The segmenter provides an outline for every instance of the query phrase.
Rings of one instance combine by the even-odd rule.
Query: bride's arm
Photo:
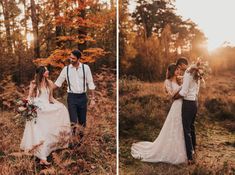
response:
[[[50,80],[48,80],[49,84],[49,90],[50,88],[49,93],[49,102],[53,103],[57,101],[53,96],[54,83]]]
[[[34,91],[36,87],[36,84],[34,80],[30,82],[29,91],[27,99],[29,100],[34,97]]]
[[[165,80],[164,85],[166,92],[168,95],[168,96],[173,97],[174,95],[174,94],[171,84],[169,80]]]
[[[173,89],[171,82],[169,80],[165,80],[164,84],[166,92],[167,92],[168,96],[172,97],[171,98],[175,96],[177,94],[178,94],[181,89],[181,87],[178,89]]]

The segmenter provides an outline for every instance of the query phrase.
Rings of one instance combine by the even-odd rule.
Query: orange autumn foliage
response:
[[[65,65],[68,58],[72,50],[76,49],[80,49],[82,52],[82,58],[81,62],[89,63],[94,62],[98,59],[104,57],[108,52],[103,49],[96,46],[96,40],[94,37],[97,35],[91,32],[99,30],[108,22],[109,17],[102,14],[99,9],[101,6],[98,1],[89,1],[91,0],[79,1],[68,0],[61,3],[61,7],[67,7],[60,15],[54,19],[54,24],[63,28],[63,35],[57,37],[58,42],[60,42],[60,46],[57,47],[48,57],[44,58],[38,58],[33,61],[36,65],[50,65],[54,67],[58,67],[61,68]],[[109,15],[114,16],[111,12]],[[82,47],[82,49],[79,48]]]

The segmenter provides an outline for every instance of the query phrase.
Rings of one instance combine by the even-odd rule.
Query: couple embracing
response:
[[[69,136],[77,134],[74,125],[79,124],[85,127],[86,125],[87,101],[87,86],[92,91],[92,96],[90,104],[94,106],[94,91],[95,87],[89,66],[80,62],[81,53],[78,49],[71,52],[70,59],[71,64],[64,67],[54,84],[49,78],[49,72],[47,68],[43,66],[38,67],[36,70],[35,79],[30,84],[28,99],[32,101],[38,107],[37,114],[36,123],[32,120],[26,122],[22,140],[20,146],[21,150],[29,151],[38,146],[37,150],[33,154],[40,159],[40,164],[45,165],[49,165],[47,158],[52,151],[61,148],[55,145],[59,142],[60,135],[64,134],[64,139],[68,142]],[[60,87],[66,79],[68,87],[67,89],[68,97],[67,96],[68,109],[53,97],[53,89]],[[63,147],[64,148],[68,147],[69,143],[66,143]],[[83,133],[79,132],[80,137],[83,137]]]
[[[194,163],[195,152],[196,146],[196,139],[195,128],[194,124],[197,111],[197,99],[199,91],[200,83],[200,77],[197,72],[199,64],[194,64],[188,67],[188,60],[185,58],[179,58],[176,63],[171,64],[168,66],[166,79],[164,83],[165,88],[167,92],[173,100],[170,110],[167,116],[163,126],[158,136],[154,142],[148,142],[144,141],[133,144],[131,148],[131,153],[133,157],[141,160],[147,162],[164,162],[173,164],[188,163],[189,165]],[[183,72],[183,83],[179,82],[179,77]]]

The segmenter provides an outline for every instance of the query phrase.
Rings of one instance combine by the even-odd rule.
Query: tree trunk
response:
[[[26,10],[27,8],[26,4],[26,0],[23,1],[24,11],[24,17],[23,21],[24,27],[24,35],[26,42],[25,43],[26,47],[26,51],[28,48],[27,33],[28,33],[27,22],[27,15],[25,14],[27,14]]]
[[[56,45],[57,47],[61,47],[61,42],[58,37],[61,36],[62,30],[62,26],[56,24],[56,32],[55,30],[56,34],[55,32],[56,36]],[[54,0],[54,15],[55,19],[60,16],[60,7],[59,0]]]
[[[84,39],[84,43],[80,44],[79,42],[78,44],[78,48],[81,52],[86,49],[86,44],[87,44],[85,40],[85,38],[87,35],[86,28],[84,27],[79,27],[78,30],[78,35],[80,36],[77,36],[81,39]],[[81,11],[81,18],[85,19],[86,13],[85,9],[84,7]],[[83,1],[85,0],[80,0],[80,1],[78,0],[78,3],[80,3],[79,5],[81,4],[82,7],[85,2]]]
[[[16,50],[16,39],[14,35],[15,34],[16,24],[14,17],[12,20],[12,31],[13,35],[12,39],[13,49],[14,54]]]
[[[38,35],[39,31],[38,33],[38,19],[36,11],[36,7],[35,2],[34,0],[30,0],[31,4],[31,16],[33,28],[34,44],[34,57],[36,58],[40,58],[40,47]]]
[[[115,7],[115,5],[114,0],[110,0],[111,9],[114,9]]]
[[[11,35],[10,26],[10,19],[8,5],[8,1],[6,0],[1,0],[0,2],[2,6],[3,13],[4,19],[4,24],[6,29],[6,33],[7,47],[8,53],[12,53],[13,50],[12,45]]]

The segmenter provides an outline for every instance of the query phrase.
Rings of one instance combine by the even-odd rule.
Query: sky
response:
[[[185,19],[190,19],[195,22],[198,26],[204,33],[208,39],[208,50],[212,51],[213,50],[220,46],[225,42],[229,42],[231,45],[235,46],[235,8],[235,0],[175,0],[175,5],[177,10],[176,13],[181,16]],[[132,13],[136,6],[135,0],[129,0],[130,4],[129,9]],[[31,34],[27,35],[28,40],[32,39]],[[100,0],[109,3],[110,0]],[[1,14],[0,19],[3,19]]]
[[[208,39],[208,50],[211,51],[222,45],[226,41],[235,46],[235,0],[175,0],[175,6],[177,10],[177,14],[183,17],[183,19],[190,19],[195,22],[198,26],[204,33]],[[136,4],[132,0],[129,6],[130,11],[134,11]]]
[[[226,41],[231,43],[231,45],[235,45],[235,24],[234,20],[235,16],[235,0],[176,0],[175,4],[177,9],[177,13],[183,17],[183,19],[191,18],[199,27],[205,34],[208,39],[208,49],[211,50],[215,49],[220,46]]]

